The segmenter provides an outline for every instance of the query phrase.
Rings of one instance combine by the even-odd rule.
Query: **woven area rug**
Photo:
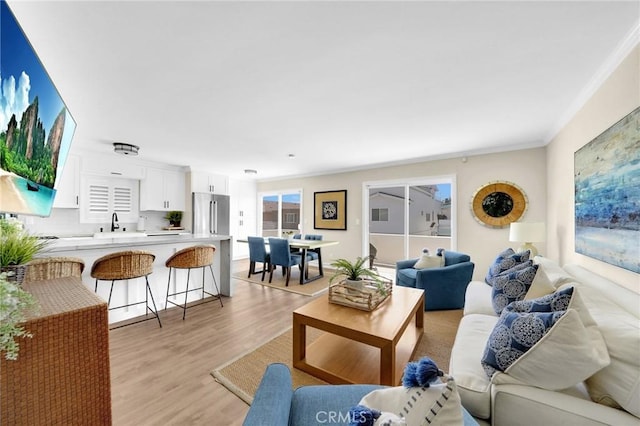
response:
[[[267,365],[276,362],[287,364],[292,372],[293,389],[305,385],[321,385],[326,383],[304,372],[292,367],[292,330],[288,329],[257,348],[215,369],[211,373],[216,380],[250,405]],[[450,311],[437,311],[425,312],[425,332],[418,343],[413,360],[417,360],[425,356],[431,357],[444,372],[448,371],[450,354],[459,322],[462,316],[462,310],[452,310]],[[307,337],[309,343],[321,334],[317,329],[308,328]]]
[[[329,286],[329,278],[325,270],[325,275],[321,278],[302,285],[299,284],[299,271],[294,267],[290,278],[289,285],[285,287],[285,278],[282,274],[280,269],[274,271],[273,276],[272,283],[269,283],[268,272],[265,276],[265,280],[261,282],[261,274],[255,274],[248,278],[248,269],[232,273],[233,278],[245,281],[251,283],[308,296],[314,296],[326,291]],[[309,273],[310,277],[316,275],[319,271],[315,268],[310,268]]]

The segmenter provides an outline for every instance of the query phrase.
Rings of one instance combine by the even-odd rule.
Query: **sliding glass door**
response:
[[[396,261],[392,260],[396,253],[404,253],[406,221],[405,206],[405,186],[398,185],[396,186],[372,186],[368,188],[369,214],[368,224],[369,232],[368,236],[369,242],[369,255],[374,257],[374,265],[389,265]]]
[[[390,182],[365,183],[365,211],[368,216],[366,222],[367,230],[364,234],[369,248],[369,254],[375,256],[374,265],[393,266],[397,260],[418,257],[424,247],[435,253],[438,248],[453,249],[452,237],[455,226],[452,191],[454,187],[453,177],[446,178],[426,178],[413,182],[394,181]]]
[[[285,232],[290,233],[298,233],[301,216],[301,202],[302,194],[300,190],[292,190],[279,192],[259,194],[259,205],[261,209],[260,216],[262,218],[259,233],[265,237],[281,237]]]

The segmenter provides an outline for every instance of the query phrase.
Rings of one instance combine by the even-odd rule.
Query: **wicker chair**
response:
[[[202,290],[203,300],[206,294],[214,298],[204,301],[206,302],[217,299],[220,301],[221,307],[223,307],[222,299],[212,267],[216,247],[212,245],[196,245],[178,251],[168,258],[165,264],[169,269],[169,276],[167,286],[167,292],[165,306],[165,311],[169,302],[183,309],[183,320],[185,319],[187,308],[193,306],[187,306],[188,293],[193,291]],[[186,289],[183,291],[177,291],[170,294],[170,285],[172,269],[187,269],[187,276]],[[189,289],[190,271],[195,268],[202,268],[202,284],[200,287]],[[215,294],[205,291],[205,268],[208,266],[212,276],[214,285],[217,293]],[[175,297],[184,293],[184,304],[180,304],[176,302],[169,300],[169,297]]]
[[[111,286],[108,300],[109,310],[118,309],[145,303],[146,307],[145,317],[149,310],[158,321],[161,328],[162,326],[155,303],[148,279],[148,275],[152,273],[155,255],[147,251],[137,250],[123,251],[106,255],[96,260],[93,264],[91,270],[91,277],[95,278],[95,291],[97,292],[98,280],[111,280]],[[111,298],[115,281],[132,279],[145,277],[146,289],[145,300],[115,307],[111,307]],[[146,318],[138,321],[125,324],[128,325],[147,320],[153,318]],[[153,306],[153,310],[149,305],[149,295]]]
[[[66,277],[81,277],[85,265],[82,259],[70,257],[46,257],[31,260],[27,265],[25,276],[25,280],[29,282]]]

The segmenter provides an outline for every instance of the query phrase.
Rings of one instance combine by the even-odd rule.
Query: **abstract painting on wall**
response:
[[[575,153],[574,158],[575,204],[575,252],[636,272],[640,274],[640,108],[637,108]]]

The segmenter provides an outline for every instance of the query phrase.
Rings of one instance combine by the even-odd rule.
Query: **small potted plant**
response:
[[[25,321],[27,312],[37,309],[37,304],[31,294],[25,291],[18,285],[14,282],[9,281],[6,273],[0,273],[0,352],[4,352],[4,357],[8,360],[16,360],[18,356],[19,346],[15,339],[19,337],[32,337],[32,335],[22,327],[21,323]]]
[[[41,252],[48,244],[48,240],[41,239],[21,228],[19,222],[0,217],[0,272],[7,272],[6,279],[21,284],[23,280],[28,262],[37,254]]]
[[[366,258],[358,257],[356,261],[352,262],[346,259],[342,258],[335,260],[330,264],[336,269],[330,279],[330,283],[331,283],[340,277],[344,277],[346,285],[359,289],[363,289],[365,285],[369,284],[369,285],[373,284],[381,294],[385,295],[386,291],[380,276],[374,271],[369,269],[364,266],[368,259]]]
[[[169,221],[171,227],[180,227],[181,222],[183,214],[183,212],[181,211],[171,211],[167,212],[164,218]]]

